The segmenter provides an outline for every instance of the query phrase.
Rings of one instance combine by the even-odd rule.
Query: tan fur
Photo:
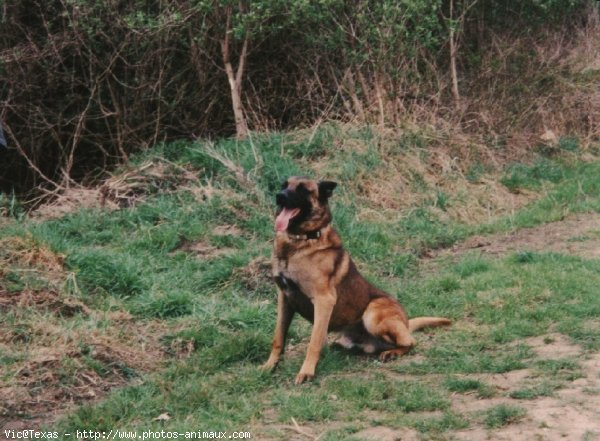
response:
[[[391,296],[367,282],[358,272],[348,253],[343,249],[340,237],[330,224],[331,214],[325,196],[319,194],[320,183],[303,178],[293,177],[288,179],[285,189],[286,194],[301,198],[306,208],[300,222],[292,222],[286,231],[277,231],[272,260],[273,276],[278,288],[278,309],[276,326],[271,353],[263,368],[270,369],[275,367],[284,349],[286,335],[293,317],[297,313],[313,323],[313,327],[305,360],[295,381],[299,384],[313,377],[322,347],[326,342],[328,331],[335,331],[341,334],[339,343],[347,348],[356,347],[367,353],[378,353],[381,360],[385,361],[408,352],[415,342],[410,332],[428,326],[450,325],[450,319],[435,317],[420,317],[409,320],[402,306]],[[321,232],[319,237],[309,236],[316,231]]]

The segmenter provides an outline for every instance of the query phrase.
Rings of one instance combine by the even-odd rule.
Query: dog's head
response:
[[[302,177],[291,177],[282,184],[282,190],[276,194],[277,212],[275,227],[277,231],[287,231],[294,234],[303,234],[321,229],[331,221],[331,215],[328,204],[328,200],[338,183],[330,181],[317,181]]]

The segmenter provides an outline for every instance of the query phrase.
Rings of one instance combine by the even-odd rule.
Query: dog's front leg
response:
[[[286,337],[290,325],[294,315],[294,311],[289,304],[282,290],[278,288],[278,296],[277,321],[270,355],[266,363],[262,365],[262,369],[271,370],[275,368],[284,350]]]
[[[305,381],[314,378],[316,366],[319,359],[321,350],[326,341],[327,337],[328,328],[331,316],[336,300],[335,294],[319,294],[314,300],[314,322],[306,357],[304,362],[295,380],[295,384],[299,385]]]

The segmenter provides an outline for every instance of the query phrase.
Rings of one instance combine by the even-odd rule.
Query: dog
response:
[[[407,353],[415,343],[410,332],[428,326],[442,326],[451,324],[450,319],[438,317],[422,317],[409,319],[404,309],[395,298],[372,285],[361,276],[349,255],[344,249],[339,235],[331,225],[332,217],[328,202],[338,183],[330,181],[317,181],[302,177],[289,177],[276,196],[277,209],[275,223],[276,234],[272,259],[272,275],[278,290],[277,319],[271,353],[263,368],[269,370],[275,369],[284,350],[286,335],[293,318],[296,313],[313,323],[312,330],[305,360],[295,380],[297,385],[313,378],[322,348],[326,342],[328,332],[332,331],[340,333],[337,343],[346,348],[357,348],[367,354],[378,354],[382,362]]]

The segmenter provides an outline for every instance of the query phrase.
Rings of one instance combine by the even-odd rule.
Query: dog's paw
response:
[[[314,373],[309,373],[299,372],[295,379],[295,383],[296,385],[300,385],[306,381],[311,381],[314,377]]]
[[[264,364],[260,366],[260,369],[264,371],[271,371],[275,369],[279,361],[278,359],[273,359],[269,358]]]
[[[398,355],[389,351],[384,351],[379,354],[379,360],[382,362],[387,362],[397,358]]]
[[[392,360],[407,353],[410,349],[410,347],[402,347],[384,351],[379,354],[379,360],[382,362],[387,362]]]

